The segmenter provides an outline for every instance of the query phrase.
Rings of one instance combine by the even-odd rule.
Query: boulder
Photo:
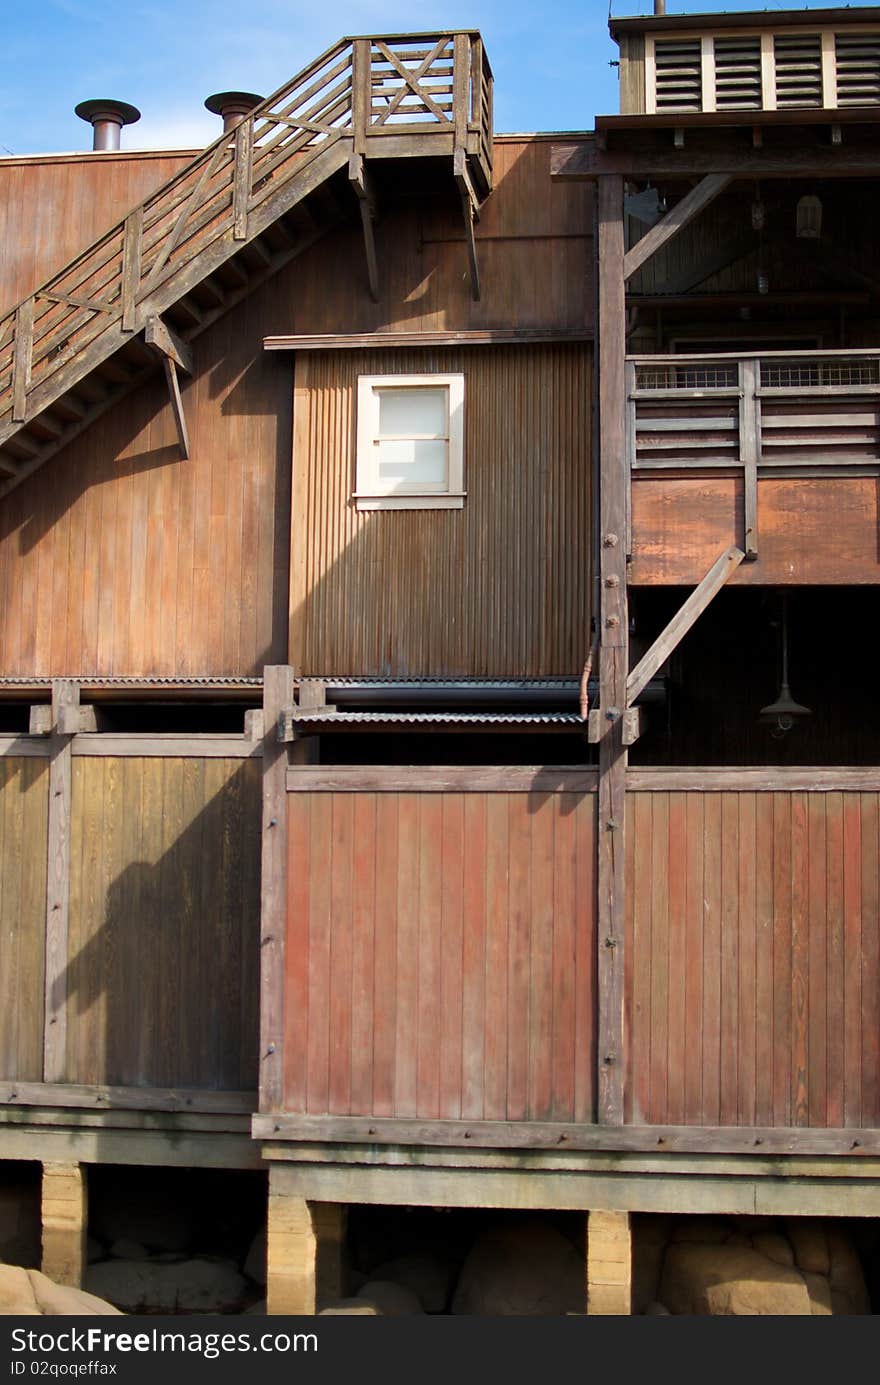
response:
[[[751,1243],[755,1250],[777,1264],[788,1267],[793,1267],[795,1262],[791,1244],[780,1232],[762,1230],[757,1232],[752,1236]]]
[[[861,1262],[853,1244],[846,1232],[837,1225],[831,1224],[827,1234],[830,1263],[830,1280],[831,1296],[835,1314],[856,1315],[866,1315],[871,1313],[870,1303]]]
[[[816,1274],[828,1275],[831,1267],[827,1234],[821,1223],[805,1218],[790,1218],[786,1224],[786,1233],[793,1247],[794,1261],[798,1269]]]
[[[78,1315],[116,1315],[119,1311],[107,1302],[79,1289],[58,1285],[37,1270],[27,1270],[21,1267],[0,1264],[0,1315],[28,1316],[45,1315],[73,1316]]]
[[[243,1272],[257,1284],[265,1287],[267,1280],[267,1235],[265,1225],[255,1235],[250,1245],[243,1267]]]
[[[812,1315],[832,1315],[833,1311],[831,1288],[829,1280],[825,1276],[805,1271],[800,1271],[807,1288],[809,1295]]]
[[[414,1253],[401,1256],[377,1267],[373,1272],[372,1278],[381,1281],[389,1281],[412,1290],[417,1296],[425,1313],[440,1314],[446,1312],[455,1277],[455,1271],[453,1265],[437,1256],[426,1253]]]
[[[88,1290],[108,1299],[126,1311],[145,1309],[190,1312],[220,1312],[237,1310],[247,1295],[247,1282],[232,1262],[219,1260],[191,1259],[168,1263],[154,1261],[112,1260],[90,1266],[85,1281]]]
[[[345,1298],[320,1310],[318,1316],[345,1315],[382,1316],[382,1312],[375,1304],[364,1299],[356,1298]]]
[[[771,1261],[757,1251],[736,1246],[678,1243],[670,1246],[665,1259],[659,1294],[659,1298],[673,1314],[700,1315],[811,1315],[811,1297],[799,1271]]]
[[[658,1301],[653,1301],[646,1306],[643,1316],[666,1316],[670,1315],[669,1309],[663,1304]]]
[[[400,1284],[376,1279],[367,1281],[356,1295],[356,1300],[370,1304],[381,1316],[405,1316],[422,1315],[424,1311],[421,1302],[413,1290]]]
[[[476,1241],[463,1266],[452,1302],[452,1314],[485,1316],[508,1315],[528,1316],[582,1314],[585,1306],[585,1269],[583,1259],[564,1236],[543,1221],[533,1220],[516,1223],[501,1223],[486,1230]]]
[[[721,1244],[728,1240],[734,1229],[733,1225],[728,1221],[700,1216],[686,1216],[674,1227],[671,1237],[672,1243]]]

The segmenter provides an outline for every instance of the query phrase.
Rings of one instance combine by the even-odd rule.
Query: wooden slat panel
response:
[[[315,1114],[393,1116],[426,1119],[591,1120],[594,1111],[594,905],[595,801],[591,795],[363,793],[288,796],[289,869],[284,1110]],[[369,1047],[373,1058],[356,1056],[361,1043]]]
[[[658,790],[629,793],[628,936],[632,960],[627,979],[631,1031],[627,1119],[636,1124],[838,1129],[876,1126],[880,1104],[880,1048],[877,1037],[880,954],[875,926],[880,872],[880,803],[877,792],[750,791],[664,793]]]
[[[45,759],[6,756],[0,759],[0,857],[4,864],[0,879],[0,1072],[3,1078],[41,1081],[43,1062],[43,1011],[49,768]]]
[[[67,1080],[73,1083],[239,1090],[256,1086],[259,923],[259,764],[251,761],[79,757],[74,759],[69,950],[66,976],[68,999]]]

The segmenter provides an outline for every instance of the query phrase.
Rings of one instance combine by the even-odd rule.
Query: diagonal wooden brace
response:
[[[461,197],[464,220],[466,242],[471,280],[472,298],[479,302],[481,295],[481,289],[475,239],[475,223],[479,218],[479,201],[472,183],[467,165],[466,153],[463,148],[456,148],[454,152],[453,172]]]
[[[182,459],[187,460],[190,455],[190,446],[178,375],[179,368],[192,375],[193,363],[191,348],[158,315],[148,319],[145,328],[145,342],[162,358]]]
[[[352,153],[349,159],[348,172],[349,181],[358,199],[362,224],[370,293],[373,301],[379,302],[379,287],[378,266],[374,232],[374,223],[376,219],[376,203],[372,181],[367,172],[362,153]]]

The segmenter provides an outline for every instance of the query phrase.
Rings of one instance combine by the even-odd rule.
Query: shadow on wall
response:
[[[74,761],[69,962],[51,997],[55,1008],[67,997],[67,1081],[76,1083],[239,1090],[257,1089],[259,975],[260,761],[113,759],[77,757]]]

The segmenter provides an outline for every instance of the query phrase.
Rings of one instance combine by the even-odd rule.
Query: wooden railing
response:
[[[395,137],[417,135],[434,141],[424,153],[464,150],[482,193],[491,183],[491,72],[478,33],[446,32],[403,37],[346,39],[332,47],[257,108],[32,295],[0,317],[0,445],[131,338],[152,314],[160,313],[342,165],[353,150],[374,156],[395,155]]]
[[[635,356],[628,359],[628,455],[631,474],[662,471],[740,469],[744,472],[746,551],[753,555],[756,538],[756,485],[758,472],[770,475],[840,475],[850,468],[859,472],[880,468],[880,355],[875,351],[796,352],[744,354]]]

